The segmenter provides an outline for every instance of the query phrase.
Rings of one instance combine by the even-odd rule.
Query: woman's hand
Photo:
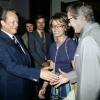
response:
[[[50,71],[51,71],[55,69],[55,63],[51,60],[47,60],[42,64],[42,68],[47,68],[48,70],[48,66]]]
[[[67,74],[68,73],[62,72],[64,71],[59,70],[60,74],[59,76],[59,80],[49,84],[54,85],[55,88],[59,87],[59,86],[68,82],[69,80]]]
[[[42,87],[39,91],[38,97],[41,99],[45,99],[45,95],[46,89],[45,87]]]

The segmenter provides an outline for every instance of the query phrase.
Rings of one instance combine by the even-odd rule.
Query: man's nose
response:
[[[69,21],[68,26],[71,27],[71,23]]]

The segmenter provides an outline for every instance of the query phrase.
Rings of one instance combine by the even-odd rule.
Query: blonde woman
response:
[[[55,41],[51,46],[50,49],[50,59],[55,63],[55,67],[54,72],[58,74],[59,74],[59,69],[60,69],[65,72],[67,72],[65,73],[72,71],[73,69],[73,65],[72,67],[74,55],[76,50],[76,45],[74,41],[70,38],[67,35],[68,25],[68,21],[67,17],[65,13],[56,13],[50,20],[50,28],[53,34]],[[67,83],[62,85],[57,89],[51,89],[51,100],[58,99],[63,100],[68,94],[70,90],[69,85],[69,83]],[[46,88],[47,83],[44,83],[43,86],[39,92],[39,96],[41,99],[41,97],[45,95],[43,94],[46,89],[45,86]]]

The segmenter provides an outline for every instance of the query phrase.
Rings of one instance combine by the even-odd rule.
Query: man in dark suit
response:
[[[52,40],[51,42],[51,35],[48,31],[47,33],[45,29],[46,27],[46,20],[44,16],[42,15],[44,14],[38,14],[35,19],[35,24],[36,28],[33,32],[29,34],[29,50],[31,54],[33,59],[34,59],[34,63],[36,68],[41,69],[41,67],[46,60],[47,59],[48,59],[49,48],[51,44]],[[36,95],[38,95],[39,87],[40,89],[42,84],[43,84],[41,80],[39,83],[36,83],[36,93],[35,91]],[[38,96],[35,96],[35,100],[39,100]],[[46,94],[51,94],[49,93],[48,93]]]
[[[31,82],[34,81],[39,81],[39,78],[41,78],[45,80],[50,81],[58,80],[58,77],[49,71],[48,72],[47,68],[39,70],[37,69],[31,68],[31,62],[30,57],[26,50],[23,47],[20,41],[15,37],[15,33],[17,32],[18,26],[18,18],[16,12],[13,10],[9,10],[11,9],[3,11],[3,12],[1,16],[1,23],[0,40],[0,100],[31,100],[31,91],[32,87]]]
[[[29,38],[29,49],[33,57],[35,66],[36,67],[40,69],[42,64],[43,64],[43,63],[48,57],[49,48],[51,44],[51,37],[50,33],[45,31],[46,24],[46,20],[44,16],[42,14],[38,14],[36,17],[35,22],[36,29],[32,32],[34,33],[30,33]]]
[[[33,30],[33,32],[29,34],[29,50],[34,60],[35,67],[39,69],[41,69],[41,67],[46,60],[47,59],[48,59],[49,48],[51,44],[51,35],[48,31],[47,33],[45,29],[46,27],[46,20],[44,16],[42,15],[44,14],[38,14],[35,19],[35,24],[36,28],[34,32]],[[36,83],[36,95],[38,95],[39,88],[41,88],[42,81],[38,82],[40,83]],[[37,98],[34,100],[39,100],[39,99],[38,97],[34,97]],[[47,94],[49,94],[48,92]]]

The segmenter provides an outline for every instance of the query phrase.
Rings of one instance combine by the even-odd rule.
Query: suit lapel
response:
[[[36,30],[35,34],[37,41],[41,43],[43,41],[41,37],[40,37],[38,32]]]
[[[16,36],[17,39],[21,45],[25,52],[25,54],[24,54],[26,62],[30,65],[31,65],[31,61],[30,56],[27,50],[26,48],[25,50],[24,44],[23,44],[18,36]],[[22,49],[21,52],[23,52]]]
[[[17,50],[25,56],[24,58],[26,59],[26,62],[30,62],[30,57],[27,51],[22,44],[19,38],[17,37],[18,40],[21,44],[26,53],[24,54],[20,47],[17,47],[13,40],[6,34],[4,32],[0,31],[0,43],[2,43],[12,46],[13,48],[17,48],[15,49]],[[28,61],[28,59],[29,59],[29,60]]]

